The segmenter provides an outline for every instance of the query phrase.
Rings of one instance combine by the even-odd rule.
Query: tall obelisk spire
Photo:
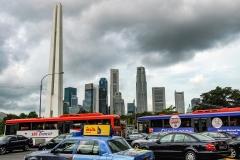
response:
[[[45,117],[56,117],[62,114],[63,112],[63,74],[57,74],[63,72],[63,55],[62,50],[63,46],[62,37],[62,7],[61,3],[54,3],[53,19],[52,28],[51,43],[50,50],[49,67],[48,74],[52,74],[48,76],[48,80],[46,98]]]

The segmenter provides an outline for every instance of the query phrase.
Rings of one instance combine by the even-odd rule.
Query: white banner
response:
[[[19,130],[21,131],[17,131],[17,135],[22,135],[29,138],[34,138],[43,137],[41,138],[45,137],[43,138],[55,137],[59,135],[59,130]]]

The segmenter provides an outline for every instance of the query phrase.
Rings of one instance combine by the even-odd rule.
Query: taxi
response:
[[[111,125],[84,125],[80,132],[74,132],[72,137],[67,138],[61,142],[52,149],[50,150],[38,151],[28,154],[23,158],[26,160],[154,160],[154,156],[153,152],[148,150],[134,149],[127,143],[125,139],[119,136],[113,136],[113,131]]]

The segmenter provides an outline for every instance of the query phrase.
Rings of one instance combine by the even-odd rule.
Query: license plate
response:
[[[142,159],[144,160],[148,160],[147,156],[146,158]]]
[[[219,149],[226,149],[228,147],[224,146],[219,146]]]

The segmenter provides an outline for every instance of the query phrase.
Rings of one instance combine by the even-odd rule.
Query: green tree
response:
[[[66,111],[65,110],[63,114],[70,114]]]
[[[82,109],[81,108],[77,114],[86,113],[90,113],[86,111],[87,110]]]
[[[5,125],[6,120],[15,119],[19,119],[20,117],[14,114],[7,114],[7,116],[3,118],[1,122],[0,123],[0,134],[3,134],[4,133]]]
[[[19,116],[19,118],[23,119],[28,117],[27,116],[25,113],[21,113]]]
[[[154,115],[165,114],[171,114],[176,113],[175,108],[176,110],[176,107],[172,105],[170,106],[169,107],[165,109],[160,112],[155,112]]]
[[[36,112],[37,111],[32,111],[28,114],[27,118],[37,118],[38,116]]]
[[[93,105],[91,104],[89,113],[93,113]]]
[[[216,89],[210,91],[205,93],[203,93],[199,96],[201,96],[201,103],[193,107],[193,111],[197,110],[212,109],[226,107],[232,108],[230,107],[236,107],[240,106],[240,91],[236,89],[232,89],[231,87],[220,88],[222,87],[217,86]]]

